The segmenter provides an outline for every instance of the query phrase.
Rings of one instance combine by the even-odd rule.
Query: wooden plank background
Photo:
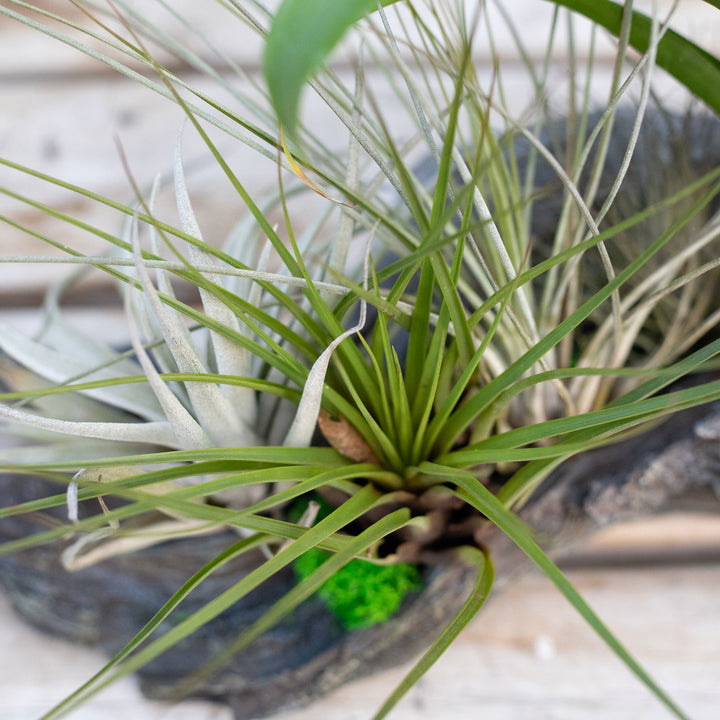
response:
[[[392,720],[474,720],[483,716],[495,720],[659,720],[672,717],[587,628],[557,591],[543,578],[530,575],[496,596],[391,715]],[[716,720],[720,672],[720,565],[717,561],[720,531],[714,518],[699,522],[679,517],[664,525],[679,528],[696,527],[692,542],[716,548],[715,562],[703,564],[688,562],[568,570],[569,577],[613,631],[694,720]],[[34,720],[101,667],[104,659],[94,652],[43,636],[17,622],[0,596],[0,686],[2,720]],[[217,705],[192,701],[176,706],[142,700],[131,678],[116,684],[71,715],[72,720],[232,720],[228,710]],[[278,715],[276,720],[368,720],[409,669],[409,665],[346,686],[310,708]],[[610,545],[621,555],[628,544],[623,529],[615,529],[599,540],[606,554]],[[640,525],[629,532],[642,532],[646,543],[661,537],[654,528]]]
[[[568,609],[564,600],[540,578],[529,577],[496,598],[392,716],[397,720],[488,718],[520,720],[653,719],[667,716]],[[132,193],[113,138],[120,138],[134,177],[143,185],[171,166],[173,147],[183,116],[175,106],[70,49],[7,18],[0,18],[0,155],[125,202]],[[678,517],[614,529],[579,551],[571,577],[620,636],[698,718],[717,718],[720,648],[720,528],[716,519]],[[0,609],[0,720],[32,720],[102,665],[98,655],[40,635],[20,624],[4,603]],[[172,22],[167,30],[216,62],[211,49],[201,43],[202,34],[254,77],[258,74],[260,45],[255,36],[226,21],[227,13],[211,0],[174,0],[173,6],[189,23]],[[189,703],[174,707],[143,701],[129,679],[71,716],[76,720],[133,718],[137,720],[228,720],[228,711],[204,703]],[[63,273],[59,267],[0,264],[0,317],[31,331],[43,290]],[[202,167],[188,176],[193,200],[207,238],[219,242],[244,212],[225,182],[211,167]],[[400,669],[344,688],[313,709],[282,716],[284,720],[367,718],[402,675]],[[0,184],[112,229],[116,220],[89,202],[0,167]],[[75,230],[0,196],[0,213],[89,253],[104,249]],[[682,0],[674,25],[714,52],[720,51],[718,12],[700,0]],[[512,8],[535,60],[541,60],[552,6],[539,0],[513,0]],[[223,149],[252,189],[272,183],[275,164],[259,160],[224,140]],[[520,112],[528,86],[511,39],[496,21],[501,60]],[[76,307],[72,312],[84,326],[110,337],[124,328],[120,313],[113,308]],[[48,253],[43,244],[4,227],[0,239],[0,255]],[[613,46],[605,39],[600,51],[598,94],[609,76]],[[559,93],[566,81],[566,57],[560,49],[554,59],[553,77]],[[399,118],[399,104],[386,87],[377,91],[389,119]],[[186,158],[202,165],[202,146],[186,132]],[[491,73],[488,48],[479,44],[476,58],[481,72]],[[659,78],[664,97],[686,102],[670,81]],[[311,121],[322,122],[323,112],[309,99],[303,111]],[[87,298],[110,293],[106,282],[95,279]],[[136,0],[131,5],[160,18],[157,4]],[[328,143],[342,149],[345,137],[328,129]],[[345,49],[337,57],[341,73],[350,53]],[[576,39],[581,52],[588,37],[581,29]],[[626,566],[630,556],[643,559],[640,565]],[[369,68],[369,82],[377,81],[380,73]],[[57,0],[44,0],[48,10],[58,7]],[[635,4],[639,9],[652,6],[649,0]],[[161,211],[173,215],[170,201]]]
[[[170,102],[65,45],[8,18],[0,18],[0,154],[10,160],[127,203],[134,196],[115,142],[121,142],[131,173],[141,187],[147,187],[158,173],[169,172],[175,138],[183,123],[182,111]],[[188,22],[170,21],[166,31],[191,47],[210,63],[219,64],[215,51],[224,53],[255,79],[259,69],[260,45],[257,36],[240,23],[227,23],[227,12],[210,0],[198,3],[185,0],[172,5]],[[188,175],[193,201],[207,238],[219,244],[245,212],[227,182],[208,160],[208,153],[193,132],[185,132],[185,156],[188,163],[202,166]],[[0,184],[109,230],[117,230],[117,216],[83,198],[1,166]],[[47,283],[64,275],[61,267],[0,265],[0,308],[35,303]],[[33,229],[89,253],[104,250],[104,243],[0,194],[0,212]],[[519,116],[532,90],[512,39],[490,4],[507,91],[508,111]],[[524,36],[531,58],[541,63],[553,7],[539,0],[515,0],[514,16]],[[254,192],[274,182],[275,165],[226,138],[219,145],[241,178]],[[329,146],[343,152],[346,142],[345,133],[329,120],[320,103],[308,94],[303,112],[309,123],[322,127]],[[391,126],[402,124],[401,105],[378,71],[368,68],[368,81]],[[0,254],[47,255],[47,245],[7,226],[3,231]],[[710,48],[720,43],[706,17],[712,9],[699,0],[681,5],[692,9],[679,26],[697,30]],[[551,87],[561,96],[567,85],[566,26],[562,21],[557,29],[557,51],[551,71]],[[595,82],[598,101],[605,96],[612,63],[612,45],[603,33],[599,34]],[[489,79],[493,71],[489,45],[481,39],[476,45],[478,72]],[[658,88],[665,97],[679,97],[677,89],[660,72]],[[589,38],[581,21],[575,32],[579,59]],[[158,22],[163,18],[156,3],[133,3]],[[176,222],[170,196],[166,198],[158,212]],[[186,78],[211,91],[209,82],[178,66]],[[342,75],[350,52],[341,50],[337,60]],[[92,282],[108,285],[106,279],[98,273]],[[202,34],[212,38],[212,49],[203,44]]]

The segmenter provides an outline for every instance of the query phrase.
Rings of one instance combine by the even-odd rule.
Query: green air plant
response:
[[[134,572],[158,581],[161,600],[116,603],[120,627],[137,626],[136,635],[106,642],[114,656],[104,668],[44,717],[61,717],[120,676],[144,672],[151,694],[176,698],[196,693],[229,702],[240,718],[301,704],[392,659],[425,652],[375,716],[384,718],[482,607],[498,574],[530,561],[546,575],[608,646],[674,716],[687,716],[605,626],[546,553],[553,542],[568,540],[560,507],[584,530],[601,480],[602,454],[615,443],[640,441],[670,415],[720,399],[720,383],[710,375],[718,354],[718,227],[714,214],[720,179],[717,152],[688,153],[684,125],[705,129],[713,147],[719,137],[715,116],[674,113],[652,98],[656,65],[686,80],[688,65],[717,88],[717,60],[666,28],[665,21],[608,3],[565,2],[617,35],[614,65],[600,112],[593,112],[594,68],[580,69],[570,45],[572,83],[562,112],[549,90],[558,22],[575,16],[555,11],[543,63],[536,67],[522,42],[523,28],[501,2],[497,14],[456,2],[361,3],[347,14],[329,2],[287,2],[274,16],[260,1],[207,3],[263,46],[267,86],[172,7],[78,1],[67,15],[8,0],[0,13],[111,68],[177,108],[178,132],[172,174],[145,187],[133,178],[131,157],[124,159],[133,201],[122,202],[2,157],[1,193],[105,249],[93,255],[26,222],[22,212],[2,217],[9,229],[47,245],[49,256],[4,256],[3,263],[67,263],[75,272],[47,295],[41,331],[33,337],[2,326],[0,420],[17,444],[0,452],[6,503],[0,513],[0,561],[16,578],[46,550],[69,570],[115,594]],[[67,320],[62,297],[85,274],[103,278],[119,292],[127,325],[127,350],[109,346]],[[222,208],[239,221],[222,249],[203,236],[204,219],[189,187],[182,136],[198,141],[230,192]],[[510,90],[494,45],[498,22],[509,30],[528,73],[529,101],[519,112],[509,109]],[[114,230],[13,189],[13,178],[29,178],[115,216]],[[358,41],[351,79],[322,62],[350,27]],[[592,458],[592,477],[578,487],[562,479],[577,457]],[[296,103],[307,81],[319,119],[303,122]],[[78,600],[58,586],[43,622]],[[270,189],[253,188],[245,180],[254,165],[270,168]],[[473,60],[479,43],[491,48],[494,70],[488,77]],[[194,40],[181,44],[165,28],[179,20]],[[687,87],[712,105],[712,93],[692,74]],[[399,98],[395,117],[387,117],[382,93]],[[179,222],[167,219],[162,203],[172,194]],[[250,152],[251,162],[232,158],[227,143]],[[293,513],[317,497],[325,511]],[[678,48],[686,52],[682,69],[670,57]],[[188,561],[177,581],[175,557]]]

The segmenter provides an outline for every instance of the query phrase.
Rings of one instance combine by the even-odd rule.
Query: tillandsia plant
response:
[[[601,112],[591,112],[594,72],[575,68],[564,121],[549,100],[549,70],[560,12],[552,23],[545,62],[538,70],[523,51],[522,33],[507,8],[446,2],[400,4],[386,11],[361,2],[346,16],[341,3],[286,3],[276,17],[258,2],[217,3],[229,19],[264,39],[269,92],[205,37],[194,47],[177,44],[148,10],[129,3],[72,3],[82,19],[10,0],[0,13],[104,63],[177,105],[180,118],[171,183],[180,223],[162,220],[157,208],[169,182],[161,177],[147,190],[132,180],[132,159],[126,160],[134,201],[125,204],[5,159],[1,165],[117,213],[114,233],[20,194],[5,180],[3,194],[107,245],[108,253],[91,256],[9,216],[4,223],[60,251],[52,257],[3,257],[4,262],[65,262],[112,279],[127,310],[128,348],[111,348],[66,322],[61,300],[71,281],[49,292],[42,331],[32,339],[8,327],[0,332],[4,385],[0,417],[21,443],[4,451],[4,580],[14,594],[22,587],[24,559],[55,542],[57,559],[71,573],[117,592],[134,570],[168,594],[150,611],[135,598],[111,614],[126,636],[104,642],[115,654],[107,666],[44,717],[60,717],[120,676],[143,671],[149,693],[168,697],[196,693],[230,702],[239,718],[309,701],[347,679],[429,648],[375,716],[384,717],[482,607],[498,572],[529,558],[549,577],[595,631],[674,715],[686,717],[589,608],[540,545],[564,537],[563,518],[546,512],[563,494],[589,498],[598,486],[563,483],[556,469],[575,455],[654,431],[666,416],[720,399],[720,383],[707,375],[718,352],[718,227],[713,216],[720,179],[717,120],[708,114],[680,117],[652,100],[655,65],[673,66],[666,49],[681,48],[711,87],[717,62],[668,29],[664,18],[633,15],[631,3],[595,20],[618,35],[612,76]],[[186,182],[182,136],[197,136],[231,187],[239,224],[222,250],[204,238]],[[502,63],[485,79],[472,57],[478,42],[492,48],[496,23],[505,24],[526,61],[533,97],[519,116],[509,111]],[[269,193],[248,188],[221,146],[229,136],[278,170]],[[311,78],[345,30],[377,8],[355,31],[360,40],[350,86],[330,68]],[[297,99],[306,80],[329,115],[322,123],[305,124],[296,116]],[[386,117],[377,95],[384,86],[401,99],[402,123]],[[175,58],[213,82],[227,102],[173,68]],[[706,134],[713,151],[687,152],[686,125]],[[41,622],[80,600],[57,588]],[[331,128],[341,129],[348,148],[342,155],[326,141]],[[96,631],[86,612],[77,636],[89,640]],[[301,230],[298,218],[308,204],[318,212]],[[717,430],[709,420],[702,431],[709,440]],[[426,639],[440,617],[448,625]],[[313,43],[309,32],[328,30]],[[177,555],[191,562],[178,571]]]

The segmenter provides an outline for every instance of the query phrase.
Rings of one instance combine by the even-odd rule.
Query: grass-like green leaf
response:
[[[356,537],[349,539],[345,547],[332,555],[307,577],[303,579],[285,595],[277,600],[261,617],[248,627],[242,630],[232,642],[205,665],[181,683],[180,689],[184,693],[189,692],[198,687],[215,672],[220,669],[235,655],[240,652],[289,614],[301,603],[309,598],[339,571],[391,533],[407,525],[410,520],[410,515],[408,509],[400,509],[389,514],[375,523]]]
[[[658,685],[618,640],[580,595],[561,571],[540,548],[532,537],[529,529],[488,490],[471,473],[453,470],[449,468],[431,463],[426,463],[420,466],[420,470],[454,484],[458,487],[460,496],[481,512],[510,538],[538,567],[554,584],[589,625],[607,645],[642,682],[674,715],[682,720],[688,720],[688,716],[678,706]]]
[[[668,28],[658,46],[656,63],[682,83],[689,91],[705,102],[716,112],[720,112],[720,61],[717,57],[702,49],[687,38]],[[553,3],[564,6],[587,17],[617,36],[620,32],[624,10],[623,5],[607,0],[549,0]],[[629,42],[631,46],[641,53],[649,48],[652,21],[649,17],[637,11],[633,11]]]
[[[652,377],[633,390],[608,404],[608,409],[620,405],[630,405],[659,391],[678,379],[694,372],[705,363],[720,354],[720,339],[707,344],[658,374],[656,377]],[[547,473],[563,459],[573,452],[566,455],[559,455],[553,458],[533,460],[518,470],[508,482],[499,490],[498,497],[511,506],[532,491]],[[585,442],[598,429],[590,428],[565,438],[566,443]]]
[[[308,79],[320,68],[347,30],[364,17],[378,9],[377,0],[354,0],[350,2],[336,2],[332,0],[285,0],[278,10],[265,43],[263,67],[271,98],[281,125],[289,135],[295,134],[297,111],[301,90]],[[386,6],[398,0],[382,0],[381,5]]]
[[[285,0],[278,12],[266,40],[264,59],[264,70],[274,108],[282,125],[292,134],[296,128],[297,111],[302,87],[327,59],[341,38],[350,27],[377,9],[377,3],[372,0],[357,0],[351,3],[338,3],[331,0]],[[715,110],[720,112],[720,60],[672,30],[667,30],[658,47],[657,63]],[[623,6],[610,0],[549,0],[586,16],[616,35],[622,30]],[[629,43],[640,52],[645,52],[649,46],[651,19],[642,13],[634,11]],[[381,4],[386,7],[397,0],[383,0]]]
[[[377,492],[368,486],[350,498],[344,504],[315,526],[305,531],[304,535],[259,566],[233,586],[209,602],[205,606],[174,626],[161,636],[125,659],[122,664],[106,677],[102,677],[83,696],[75,699],[72,706],[66,706],[61,714],[57,714],[52,710],[44,716],[43,720],[59,717],[84,698],[97,692],[118,678],[135,671],[217,616],[246,595],[268,578],[322,540],[333,534],[371,507],[377,499]],[[398,511],[402,516],[401,523],[407,522],[408,514]],[[398,518],[393,517],[391,523]]]
[[[476,615],[489,595],[492,586],[494,575],[491,559],[476,548],[462,548],[459,552],[464,561],[477,567],[477,577],[470,594],[460,610],[391,694],[382,706],[374,716],[372,720],[380,720],[388,715],[402,698],[432,666],[448,648],[463,629]]]
[[[448,421],[440,437],[440,447],[441,451],[449,448],[463,429],[506,389],[519,381],[522,375],[613,294],[613,292],[631,277],[682,229],[688,223],[695,217],[698,211],[712,200],[720,189],[720,185],[716,185],[693,203],[692,207],[686,212],[646,249],[635,257],[614,278],[570,314],[543,338],[526,352],[504,372],[489,382],[472,398],[458,409]]]
[[[149,638],[156,629],[171,615],[173,611],[189,594],[218,569],[241,554],[259,547],[268,541],[267,536],[259,535],[243,539],[229,547],[191,576],[168,600],[153,616],[143,628],[99,671],[49,711],[42,716],[47,719],[63,717],[96,693],[98,688],[113,669],[118,666]]]

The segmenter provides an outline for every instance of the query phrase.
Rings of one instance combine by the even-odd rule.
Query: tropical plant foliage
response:
[[[4,221],[64,252],[62,261],[111,275],[126,303],[131,350],[116,351],[89,337],[63,320],[59,292],[47,303],[45,332],[33,339],[3,327],[0,345],[9,360],[0,414],[11,431],[31,438],[0,456],[4,469],[41,475],[62,484],[63,493],[1,510],[3,517],[69,504],[69,523],[1,546],[5,553],[65,538],[71,529],[77,539],[64,555],[71,569],[178,535],[203,534],[231,526],[241,538],[188,581],[100,673],[46,716],[58,717],[116,678],[139,669],[277,573],[319,549],[330,556],[302,571],[297,585],[251,627],[240,629],[230,649],[237,653],[354,562],[386,567],[402,559],[421,566],[431,554],[423,543],[429,512],[449,497],[465,506],[472,528],[491,522],[508,535],[556,585],[614,652],[678,718],[684,714],[608,630],[543,551],[514,512],[566,457],[636,432],[671,412],[720,398],[717,381],[659,395],[676,379],[706,368],[720,350],[720,342],[703,340],[719,320],[716,299],[705,290],[717,278],[717,227],[704,221],[720,186],[720,170],[710,169],[624,210],[615,201],[628,172],[651,96],[651,79],[656,63],[668,67],[678,47],[690,52],[688,87],[712,104],[718,62],[670,31],[657,18],[634,18],[630,10],[602,23],[618,35],[616,68],[604,112],[591,115],[591,71],[583,91],[567,101],[574,121],[562,129],[559,145],[548,134],[548,60],[538,71],[528,59],[527,68],[535,92],[521,123],[506,108],[501,66],[488,82],[472,63],[479,36],[492,42],[493,26],[483,8],[467,15],[460,3],[405,4],[373,15],[356,30],[362,41],[352,88],[329,68],[310,79],[348,27],[378,7],[365,3],[285,2],[267,39],[265,64],[270,94],[255,104],[235,80],[247,82],[230,58],[216,58],[240,78],[219,73],[191,48],[179,47],[125,1],[108,6],[82,2],[90,25],[11,0],[0,13],[71,45],[177,103],[223,173],[237,203],[238,228],[222,251],[204,240],[186,187],[181,131],[172,174],[180,225],[159,221],[155,209],[162,181],[127,205],[3,159],[5,169],[36,177],[116,212],[122,229],[114,234],[18,194],[7,184],[1,191],[23,205],[108,242],[107,257],[88,257],[10,218]],[[472,529],[444,549],[454,559],[478,568],[475,589],[456,616],[376,716],[383,718],[480,608],[493,582],[492,558],[475,544]],[[197,612],[159,633],[160,625],[190,592],[231,558],[262,546],[268,560]],[[219,133],[255,148],[259,157],[278,164],[278,185],[265,195],[247,187],[220,150]],[[303,83],[307,81],[347,136],[346,156],[323,143],[325,129],[304,125],[295,112]],[[366,65],[406,101],[402,131],[388,124],[369,81]],[[232,108],[168,68],[157,48],[208,75],[234,99]],[[229,18],[266,35],[273,19],[259,3],[225,3]],[[316,492],[333,504],[329,515],[290,519],[284,509]],[[601,194],[614,125],[625,123],[625,144],[611,183]],[[77,501],[115,496],[129,501],[84,520],[74,517]],[[535,208],[554,203],[557,227],[544,245],[535,238]],[[299,231],[295,214],[300,202],[320,202],[317,221]],[[598,20],[612,3],[563,3]],[[179,282],[199,289],[199,305],[178,299]],[[636,93],[630,114],[617,106],[629,90]],[[522,27],[502,15],[522,49]],[[624,256],[617,238],[641,237]],[[537,187],[536,171],[552,174],[549,187]],[[270,100],[289,135],[280,133]],[[307,40],[311,29],[322,33],[317,43]]]

